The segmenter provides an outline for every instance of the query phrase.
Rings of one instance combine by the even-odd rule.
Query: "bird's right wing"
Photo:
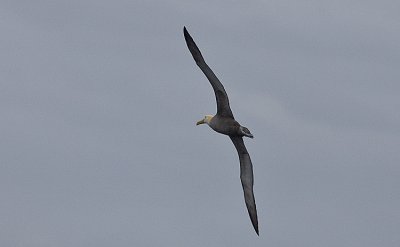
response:
[[[232,112],[230,108],[228,97],[226,92],[222,84],[216,76],[211,69],[206,63],[199,49],[194,41],[184,26],[184,35],[186,43],[196,63],[206,76],[210,82],[214,90],[217,104],[217,114],[221,116],[229,117],[234,118]]]
[[[246,206],[253,226],[257,234],[259,234],[257,213],[254,195],[253,190],[254,179],[253,178],[253,169],[251,160],[243,141],[243,138],[238,136],[230,136],[231,139],[238,153],[240,162],[240,177],[242,184]]]

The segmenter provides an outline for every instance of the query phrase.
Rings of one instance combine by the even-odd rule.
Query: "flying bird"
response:
[[[257,213],[253,189],[253,169],[251,160],[243,140],[243,136],[253,138],[252,134],[246,127],[242,126],[235,120],[229,104],[228,96],[222,84],[210,68],[206,63],[199,49],[185,27],[184,28],[184,35],[186,43],[196,63],[208,79],[214,91],[217,105],[217,111],[216,115],[206,115],[202,120],[198,121],[196,125],[205,124],[209,126],[215,131],[229,136],[233,143],[238,153],[240,164],[240,177],[243,189],[246,206],[253,226],[258,236],[259,235]]]

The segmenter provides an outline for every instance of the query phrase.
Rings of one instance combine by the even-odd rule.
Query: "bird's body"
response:
[[[253,136],[247,128],[240,125],[234,118],[229,105],[229,100],[225,90],[222,84],[209,67],[202,56],[200,51],[190,35],[184,27],[184,36],[188,47],[196,63],[207,77],[214,91],[217,103],[217,113],[215,116],[207,115],[201,120],[197,122],[197,125],[202,124],[207,124],[216,132],[229,136],[238,152],[240,163],[240,177],[242,184],[247,209],[254,228],[257,234],[259,234],[258,225],[257,213],[253,189],[253,169],[251,160],[243,141],[243,136],[253,138]]]
[[[237,121],[231,118],[227,117],[222,117],[218,115],[215,115],[211,120],[209,124],[210,127],[215,131],[222,134],[229,135],[240,136],[240,130],[239,132],[240,125]]]

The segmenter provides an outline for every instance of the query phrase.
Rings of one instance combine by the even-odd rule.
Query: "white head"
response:
[[[205,123],[209,125],[210,122],[213,117],[213,115],[206,115],[203,119],[197,122],[196,125],[205,124]]]

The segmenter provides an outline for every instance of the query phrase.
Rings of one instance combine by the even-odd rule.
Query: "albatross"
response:
[[[253,189],[253,171],[251,159],[243,141],[243,137],[254,138],[250,131],[246,127],[242,126],[235,120],[229,104],[228,96],[222,84],[210,68],[206,63],[199,49],[185,27],[184,28],[184,35],[186,43],[196,63],[208,79],[214,91],[217,105],[217,111],[216,115],[207,115],[195,125],[206,124],[217,132],[229,136],[233,143],[238,153],[240,164],[240,177],[243,189],[245,202],[252,224],[258,236],[259,235],[257,213]]]

